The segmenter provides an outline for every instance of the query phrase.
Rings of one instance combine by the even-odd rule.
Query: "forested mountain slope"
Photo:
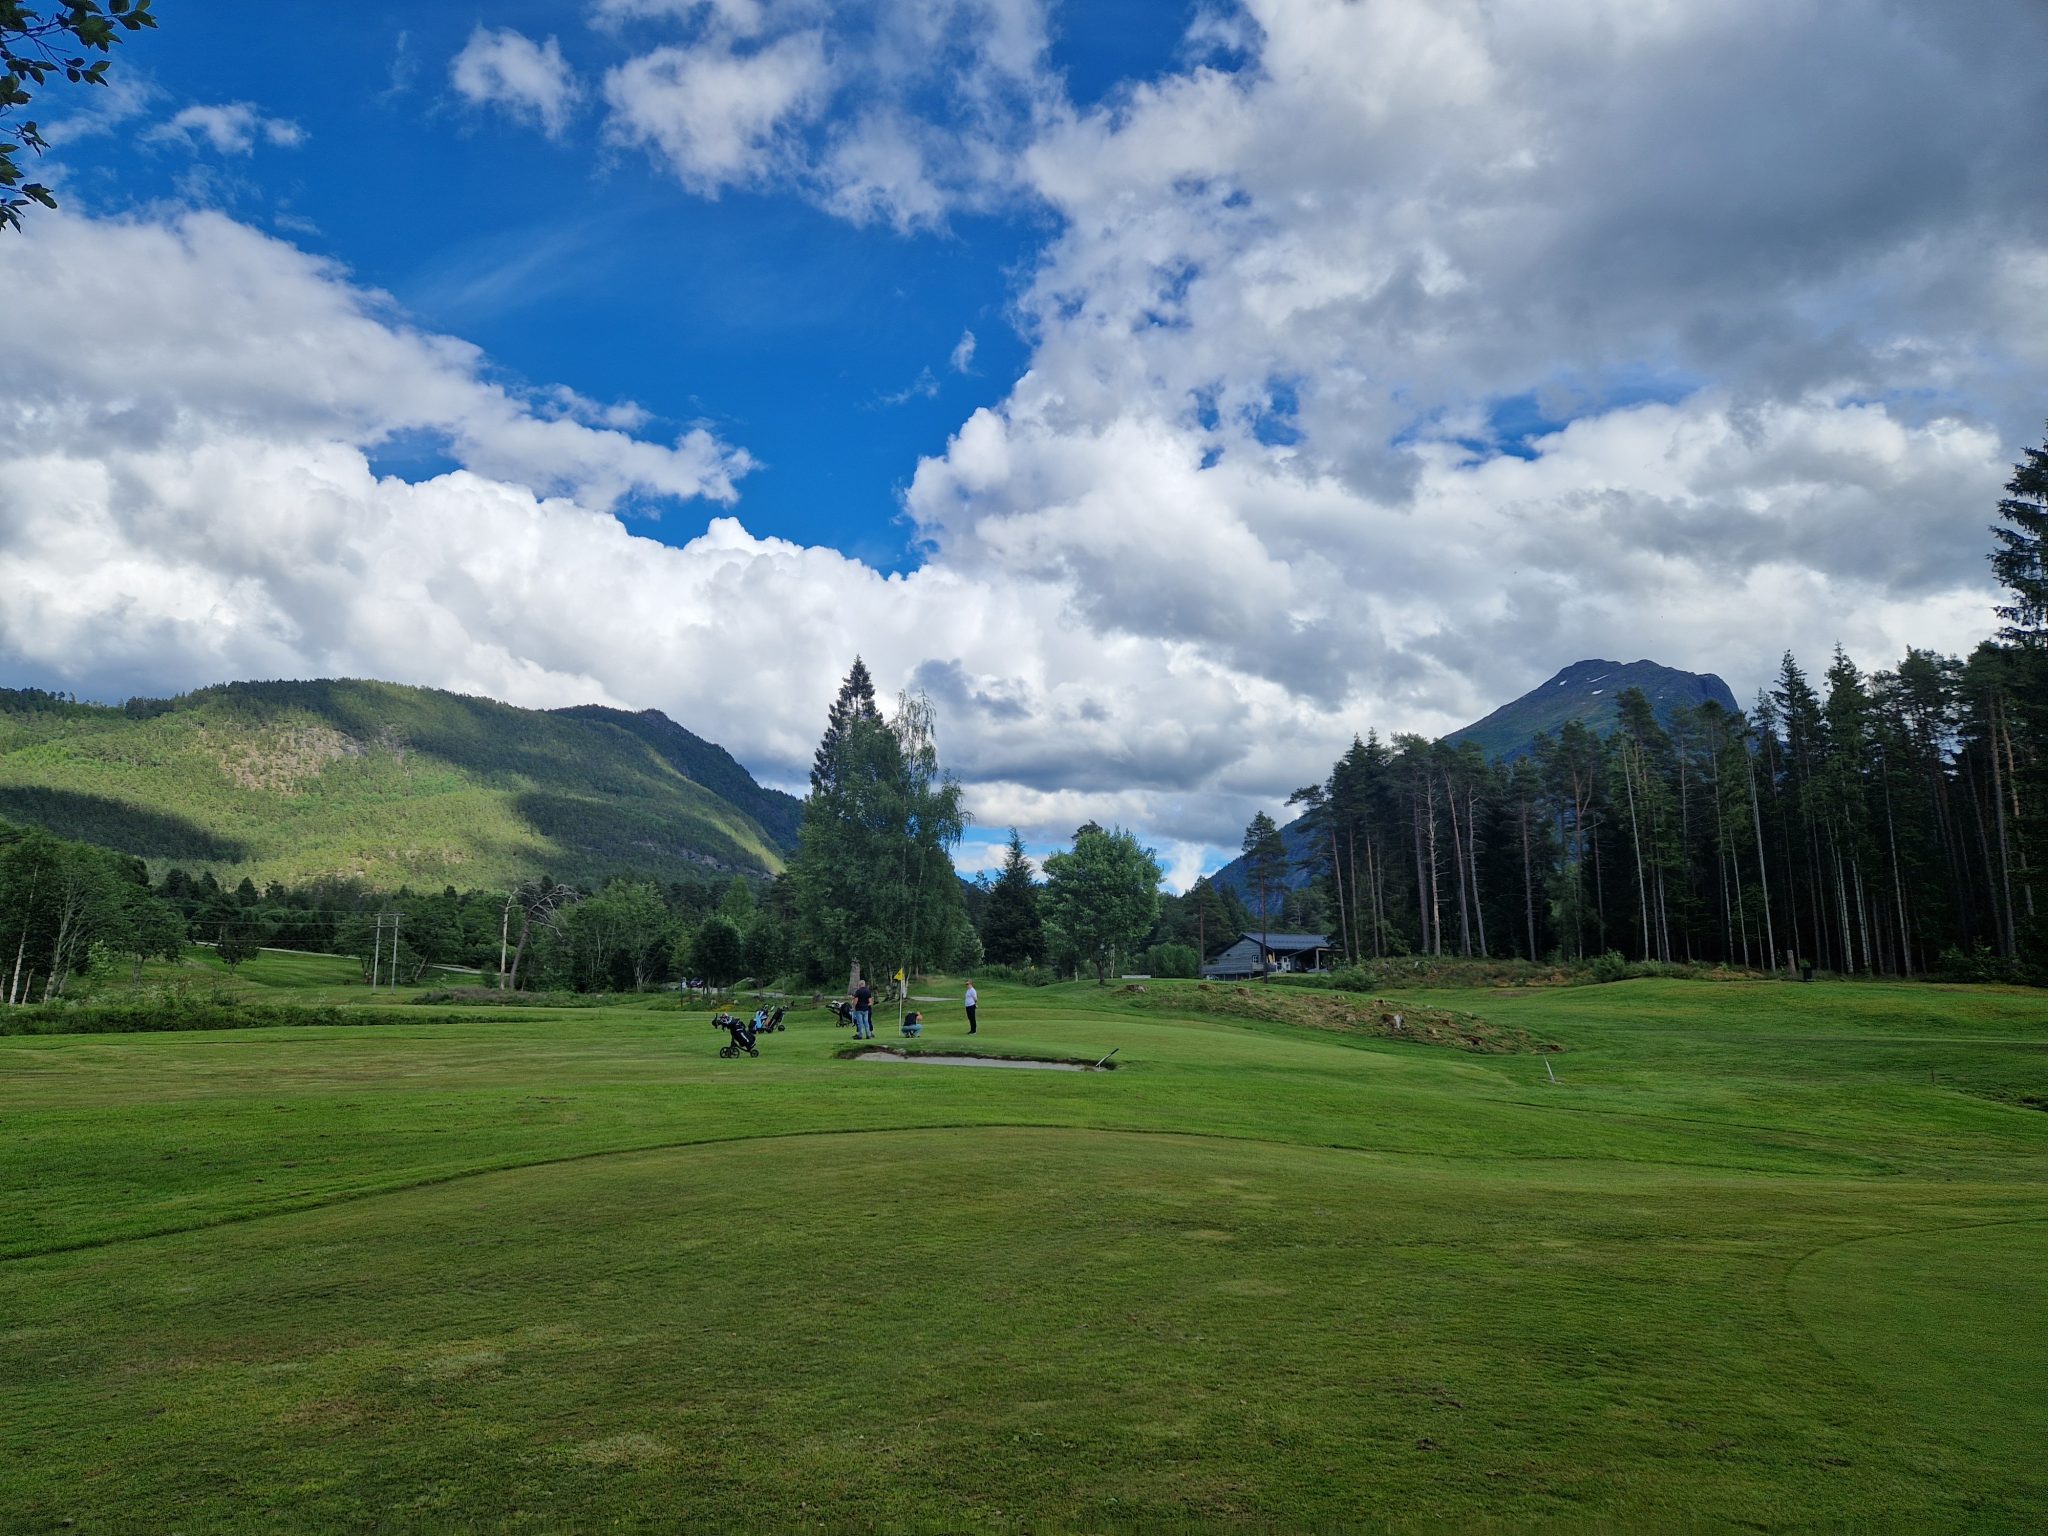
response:
[[[785,792],[762,786],[724,748],[702,739],[654,709],[631,712],[598,705],[580,705],[558,710],[553,713],[614,725],[641,738],[680,773],[749,815],[777,847],[787,850],[795,848],[803,801]]]
[[[1718,675],[1685,672],[1642,659],[1628,664],[1592,658],[1572,664],[1541,685],[1476,722],[1447,734],[1443,739],[1452,745],[1475,741],[1493,762],[1508,761],[1527,754],[1538,734],[1554,736],[1568,721],[1577,720],[1604,737],[1618,725],[1617,699],[1630,688],[1640,689],[1650,701],[1660,723],[1668,727],[1676,711],[1712,700],[1733,714],[1739,706],[1727,684]]]
[[[1445,744],[1477,743],[1492,762],[1508,762],[1528,754],[1538,734],[1554,736],[1568,721],[1580,721],[1602,737],[1611,733],[1619,722],[1617,699],[1630,688],[1640,689],[1650,699],[1660,723],[1668,726],[1676,712],[1712,700],[1734,714],[1739,707],[1731,691],[1719,675],[1690,673],[1643,659],[1629,664],[1592,658],[1571,664],[1541,685],[1473,723],[1444,735]],[[1307,835],[1298,819],[1280,828],[1288,857],[1287,885],[1297,888],[1312,878],[1303,865]],[[1212,875],[1212,882],[1247,897],[1251,895],[1242,860],[1237,858]]]
[[[229,683],[168,700],[133,700],[119,708],[70,703],[35,690],[0,690],[0,818],[141,856],[157,871],[174,863],[232,878],[296,882],[323,875],[356,876],[384,885],[498,885],[540,873],[585,884],[626,868],[661,877],[687,869],[780,870],[796,814],[794,799],[759,787],[728,755],[658,715],[605,710],[537,711],[435,690],[368,681]]]

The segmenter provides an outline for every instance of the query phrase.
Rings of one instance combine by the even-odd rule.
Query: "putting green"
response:
[[[2047,1496],[2041,1398],[2048,1118],[1930,1081],[1921,1054],[2000,1094],[2039,1058],[2030,996],[1843,988],[1832,1030],[1800,1005],[1772,1034],[1757,998],[1695,985],[1499,1000],[1504,1020],[1567,1045],[1553,1090],[1536,1059],[1389,1043],[1131,1006],[1084,989],[996,998],[1004,1032],[978,1046],[1038,1056],[1122,1047],[1118,1073],[894,1072],[831,1059],[845,1037],[805,1019],[757,1060],[718,1061],[703,1021],[630,1013],[182,1036],[0,1041],[0,1154],[16,1257],[0,1263],[0,1526],[99,1529],[1013,1528],[1454,1526],[2029,1528]]]

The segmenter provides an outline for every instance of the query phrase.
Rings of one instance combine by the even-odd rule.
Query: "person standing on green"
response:
[[[978,994],[971,979],[968,979],[964,995],[964,1007],[971,1035],[977,1033],[977,1012]]]

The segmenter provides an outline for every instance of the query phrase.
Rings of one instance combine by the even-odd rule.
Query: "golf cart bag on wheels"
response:
[[[782,1031],[786,1027],[783,1021],[786,1010],[782,1007],[777,1007],[771,1011],[765,1009],[757,1011],[752,1020],[753,1033],[760,1034]]]
[[[718,1055],[722,1058],[735,1058],[743,1054],[752,1057],[759,1057],[754,1029],[748,1020],[722,1012],[715,1015],[711,1022],[713,1027],[726,1030],[730,1036],[730,1043],[719,1048]]]
[[[844,1000],[839,1000],[827,1005],[835,1017],[835,1027],[850,1027],[854,1021],[852,1006]]]

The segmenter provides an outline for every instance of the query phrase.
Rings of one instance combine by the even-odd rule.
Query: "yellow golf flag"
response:
[[[898,982],[903,982],[905,978],[903,969],[899,968],[894,974],[893,979]]]

